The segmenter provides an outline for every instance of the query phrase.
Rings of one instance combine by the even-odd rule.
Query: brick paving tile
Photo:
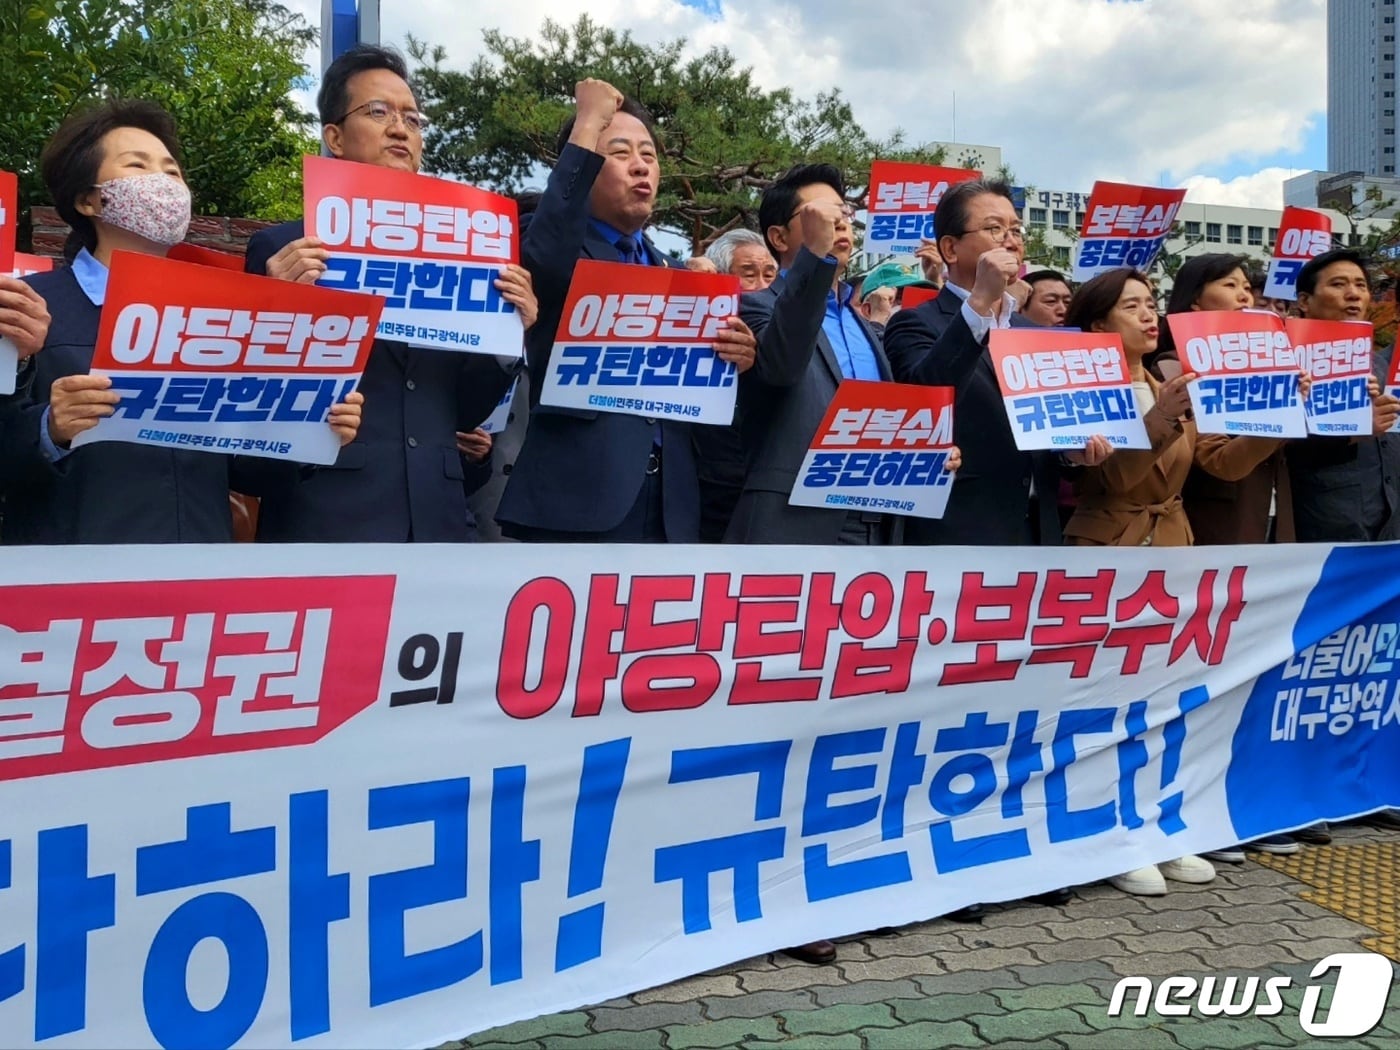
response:
[[[1024,988],[998,990],[992,993],[1005,1010],[1013,1012],[1024,1010],[1048,1010],[1071,1006],[1102,1003],[1103,999],[1100,990],[1083,984],[1040,985]]]
[[[922,998],[925,993],[911,977],[898,980],[859,980],[848,984],[815,988],[812,993],[817,1005],[824,1006],[843,1004],[861,1004],[904,999]]]
[[[1099,939],[1106,938],[1119,934],[1129,934],[1141,932],[1136,922],[1147,922],[1150,918],[1146,916],[1136,919],[1123,916],[1103,917],[1093,915],[1061,921],[1044,923],[1043,930],[1053,942],[1074,939]]]
[[[817,1005],[812,998],[812,990],[796,990],[759,992],[743,996],[700,1001],[706,1019],[716,1021],[731,1018],[751,1018],[767,1016],[785,1011],[813,1008]],[[834,990],[850,986],[832,986]],[[883,1001],[883,998],[869,1001]]]
[[[1051,1010],[1024,1010],[1014,1013],[991,1015],[973,1015],[966,1018],[978,1031],[984,1041],[999,1046],[1008,1040],[1043,1038],[1047,1036],[1059,1037],[1075,1033],[1087,1033],[1092,1031],[1082,1016],[1068,1007]]]
[[[1111,939],[1101,940],[1072,940],[1032,946],[1032,951],[1038,961],[1046,963],[1065,962],[1069,961],[1080,962],[1128,956],[1129,950],[1123,944]]]
[[[950,973],[966,970],[1000,970],[1013,965],[1034,963],[1036,959],[1027,948],[990,948],[971,951],[959,956],[951,956],[939,961]]]
[[[643,1005],[634,1005],[623,1009],[596,1007],[589,1010],[593,1020],[592,1028],[596,1032],[629,1031],[634,1032],[665,1027],[671,1025],[699,1024],[704,1020],[699,1001],[692,1000],[684,1003],[658,1003]]]
[[[864,1050],[865,1044],[860,1033],[851,1032],[832,1035],[820,1035],[796,1037],[783,1040],[779,1042],[753,1041],[746,1041],[740,1044],[741,1050],[815,1050]]]
[[[817,985],[833,985],[845,983],[841,971],[835,966],[816,966],[804,964],[800,967],[788,967],[769,970],[740,971],[737,976],[744,992],[753,992],[769,990],[801,990]]]
[[[1016,982],[1012,972],[965,971],[951,974],[914,978],[927,996],[964,995],[974,994],[988,990],[1015,986]]]
[[[1184,1019],[1179,1023],[1166,1026],[1183,1050],[1229,1050],[1264,1047],[1295,1047],[1303,1044],[1292,1042],[1264,1019],[1255,1017],[1243,1018],[1214,1017],[1207,1019]]]
[[[841,963],[839,967],[848,981],[877,980],[889,981],[912,978],[918,976],[936,976],[945,973],[943,966],[937,960],[927,957],[904,957],[895,956],[877,960]]]
[[[1110,966],[1121,976],[1142,976],[1153,977],[1171,975],[1188,975],[1214,972],[1221,967],[1217,964],[1209,966],[1196,954],[1187,952],[1175,953],[1158,953],[1148,952],[1110,959]],[[1212,948],[1210,958],[1215,959],[1217,953],[1228,949]],[[1240,964],[1247,968],[1250,964]]]
[[[672,1050],[689,1050],[693,1048],[722,1048],[734,1046],[746,1041],[778,1041],[781,1037],[777,1017],[771,1016],[763,1018],[743,1019],[731,1019],[692,1026],[680,1026],[665,1030],[666,1046]]]
[[[1104,963],[1096,960],[1059,962],[1029,967],[1012,967],[1011,971],[1023,985],[1030,986],[1040,984],[1115,983],[1120,977]]]
[[[725,973],[691,978],[636,993],[631,997],[633,1001],[641,1005],[657,1002],[683,1002],[691,999],[727,996],[738,996],[744,994],[735,975],[731,973]]]
[[[544,1041],[545,1050],[662,1050],[664,1030],[652,1029],[638,1032],[624,1031],[612,1031],[574,1038],[551,1037]]]
[[[906,1025],[922,1021],[947,1022],[965,1018],[974,1013],[990,1013],[1001,1009],[999,1001],[987,991],[968,994],[933,995],[921,1000],[899,1001],[890,1004],[895,1018]]]
[[[867,1050],[927,1050],[934,1047],[948,1047],[956,1044],[969,1045],[979,1045],[977,1032],[967,1022],[957,1021],[944,1023],[925,1021],[890,1029],[870,1029],[856,1033],[864,1038]]]
[[[590,1034],[587,1015],[581,1011],[544,1016],[476,1034],[471,1045],[475,1046],[477,1042],[525,1042],[533,1040],[547,1040],[555,1036],[580,1036]]]
[[[875,1004],[844,1004],[798,1012],[784,1012],[783,1017],[783,1027],[788,1033],[796,1035],[836,1034],[871,1027],[896,1027],[900,1023],[893,1014],[891,1004],[879,1003]]]

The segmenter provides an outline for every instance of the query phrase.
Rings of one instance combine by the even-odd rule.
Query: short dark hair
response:
[[[1365,256],[1359,250],[1350,248],[1338,248],[1324,253],[1309,260],[1300,270],[1297,277],[1296,289],[1299,294],[1314,294],[1319,276],[1324,269],[1338,262],[1350,262],[1359,267],[1366,276],[1369,284],[1371,277]]]
[[[1207,284],[1228,277],[1237,270],[1242,270],[1248,278],[1248,257],[1241,254],[1217,253],[1207,253],[1187,259],[1174,276],[1172,290],[1168,299],[1166,313],[1171,314],[1189,312]]]
[[[1023,279],[1032,288],[1037,284],[1044,281],[1057,281],[1069,286],[1070,282],[1068,278],[1058,271],[1051,269],[1043,269],[1027,273]]]
[[[1101,274],[1084,283],[1076,290],[1064,320],[1065,327],[1089,331],[1094,323],[1104,320],[1109,314],[1122,296],[1126,284],[1131,280],[1138,280],[1151,290],[1153,286],[1148,276],[1140,270],[1125,267],[1112,270]]]
[[[174,118],[158,104],[142,100],[113,100],[78,113],[64,122],[43,148],[40,159],[41,176],[57,211],[71,229],[64,251],[71,260],[81,248],[95,249],[97,242],[96,229],[91,219],[77,210],[77,199],[95,186],[103,159],[102,138],[118,128],[133,127],[156,136],[183,168]]]
[[[1012,188],[1006,181],[998,179],[977,178],[950,186],[944,193],[938,204],[935,214],[935,239],[939,241],[946,236],[958,236],[965,233],[970,202],[976,197],[988,194],[1000,196],[1015,204]]]
[[[632,96],[624,96],[617,110],[618,113],[624,113],[634,117],[642,123],[659,151],[662,147],[662,142],[657,130],[654,118],[642,103]],[[555,156],[561,155],[575,127],[577,114],[575,110],[561,125],[556,138],[555,149]]]
[[[779,254],[768,237],[768,229],[773,226],[783,226],[792,218],[798,206],[798,193],[807,186],[823,183],[833,189],[845,200],[845,186],[841,170],[829,163],[804,163],[791,167],[765,190],[759,204],[758,217],[759,231],[775,259]]]
[[[337,123],[345,118],[349,105],[348,83],[353,76],[363,72],[384,69],[404,79],[417,102],[417,93],[410,79],[404,56],[394,48],[368,44],[358,44],[335,58],[325,72],[317,98],[319,118],[323,126]]]

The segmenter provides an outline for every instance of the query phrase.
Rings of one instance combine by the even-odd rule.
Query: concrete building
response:
[[[1396,175],[1396,0],[1329,0],[1327,7],[1328,83],[1328,167],[1333,173],[1360,172],[1366,175]]]

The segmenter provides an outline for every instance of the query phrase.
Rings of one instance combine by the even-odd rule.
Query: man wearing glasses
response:
[[[904,538],[908,544],[1057,545],[1062,540],[1056,505],[1059,477],[1055,453],[1027,453],[1017,450],[987,347],[990,330],[1031,325],[1016,312],[1016,301],[1007,289],[1017,278],[1024,254],[1024,230],[1007,183],[999,181],[979,179],[956,184],[943,195],[934,218],[937,247],[948,268],[945,286],[935,299],[891,318],[883,343],[897,381],[956,387],[953,431],[964,458],[943,520],[909,519]],[[1096,465],[1112,450],[1105,439],[1095,437],[1083,452],[1065,457],[1069,462]]]
[[[489,457],[478,450],[470,462],[458,450],[458,432],[470,432],[487,418],[511,382],[515,367],[488,355],[419,348],[376,339],[359,388],[366,398],[358,440],[344,448],[334,465],[307,472],[289,469],[269,474],[261,495],[257,539],[272,542],[454,542],[475,539],[475,527],[466,502],[467,492],[489,478]],[[417,173],[428,119],[420,113],[401,54],[388,49],[362,44],[337,58],[326,72],[318,97],[324,145],[333,157]],[[245,270],[297,283],[315,283],[325,272],[328,253],[318,239],[304,236],[304,223],[295,221],[261,231],[249,241]],[[511,265],[495,283],[529,328],[538,310],[527,272]],[[518,347],[500,347],[502,354],[515,353]]]

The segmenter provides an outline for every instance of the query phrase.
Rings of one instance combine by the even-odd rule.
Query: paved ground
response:
[[[449,1046],[482,1050],[639,1050],[725,1047],[854,1050],[939,1047],[1055,1048],[1061,1050],[1326,1046],[1400,1050],[1400,992],[1393,992],[1381,1026],[1359,1040],[1313,1040],[1298,1025],[1298,1007],[1313,964],[1335,952],[1379,951],[1397,959],[1396,885],[1400,877],[1400,835],[1356,827],[1335,829],[1336,843],[1292,857],[1218,866],[1221,874],[1211,886],[1181,886],[1162,898],[1129,897],[1103,884],[1078,888],[1079,899],[1059,909],[1022,903],[993,907],[980,926],[935,919],[885,935],[844,940],[834,965],[814,968],[779,955],[761,957],[583,1010],[504,1026]],[[1276,1017],[1109,1018],[1106,1008],[1117,979],[1178,975],[1289,976],[1294,984],[1283,995],[1288,1007]]]

